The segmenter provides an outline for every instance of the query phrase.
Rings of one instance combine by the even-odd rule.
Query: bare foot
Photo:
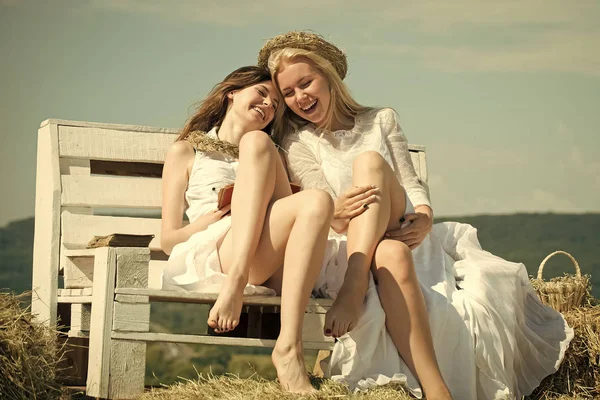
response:
[[[357,323],[363,308],[363,304],[365,295],[364,291],[357,287],[351,287],[345,284],[340,291],[336,299],[331,307],[327,312],[325,317],[324,330],[325,336],[332,336],[336,338],[340,337],[353,329]]]
[[[436,400],[452,400],[451,394],[450,393],[447,387],[443,386],[445,387],[440,388],[440,390],[436,392],[425,392],[426,396],[427,399]]]
[[[244,280],[232,278],[234,277],[228,277],[220,292],[216,302],[209,312],[207,323],[210,327],[214,329],[216,333],[221,333],[233,330],[239,323],[243,301],[243,292],[246,284]]]
[[[284,390],[294,393],[309,394],[317,391],[312,386],[308,378],[303,356],[301,343],[295,346],[282,345],[278,339],[272,353],[272,361],[277,371],[277,375],[280,383]]]

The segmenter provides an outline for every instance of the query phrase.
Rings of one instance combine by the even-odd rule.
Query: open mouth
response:
[[[257,112],[260,116],[262,120],[264,120],[266,116],[263,110],[258,107],[254,106],[252,109]]]
[[[313,113],[316,109],[317,103],[318,105],[318,100],[314,99],[316,100],[314,100],[303,107],[300,107],[303,113],[307,114],[308,115]]]

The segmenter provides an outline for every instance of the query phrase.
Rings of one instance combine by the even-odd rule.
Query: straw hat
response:
[[[314,52],[329,61],[336,70],[341,78],[344,79],[348,69],[346,56],[340,49],[331,43],[325,40],[322,36],[315,33],[304,31],[290,31],[290,32],[276,36],[268,40],[266,44],[261,49],[258,56],[258,66],[267,67],[269,57],[272,52],[286,48],[297,48]]]

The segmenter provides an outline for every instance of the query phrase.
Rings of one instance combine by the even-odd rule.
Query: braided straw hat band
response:
[[[329,61],[338,73],[341,79],[345,78],[348,68],[346,54],[337,47],[323,38],[322,36],[315,33],[304,31],[290,31],[288,33],[276,36],[268,40],[266,44],[261,49],[258,56],[258,66],[267,68],[270,55],[274,52],[286,48],[295,48],[314,52]]]

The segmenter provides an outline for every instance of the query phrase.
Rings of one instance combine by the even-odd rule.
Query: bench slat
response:
[[[155,236],[149,246],[152,251],[162,251],[160,247],[161,229],[161,220],[152,218],[117,217],[92,215],[75,214],[68,211],[63,211],[62,216],[62,244],[69,249],[79,249],[84,248],[91,239],[95,236],[109,235],[114,233],[133,234],[154,234]]]
[[[90,127],[63,126],[59,125],[59,151],[61,157],[68,157],[101,160],[146,162],[163,163],[168,148],[175,140],[178,135],[169,133],[139,132]]]
[[[212,304],[217,300],[218,294],[210,294],[180,291],[173,291],[150,289],[128,288],[118,288],[114,290],[116,294],[124,294],[149,296],[152,301],[178,302],[208,303]],[[282,298],[274,296],[244,296],[244,305],[251,305],[274,306],[279,306]],[[333,299],[320,299],[310,298],[307,310],[310,309],[316,313],[325,312],[333,303]]]
[[[177,334],[155,333],[145,332],[141,333],[117,332],[113,331],[111,337],[115,339],[154,342],[165,342],[180,343],[201,344],[224,345],[235,346],[258,347],[274,347],[277,340],[265,339],[237,338],[228,337],[208,336]],[[306,350],[332,350],[335,342],[333,338],[327,338],[327,341],[319,342],[303,341],[303,348]]]
[[[64,175],[61,177],[62,187],[61,202],[63,206],[85,207],[126,208],[161,209],[161,178],[133,177],[95,176],[73,175]]]

